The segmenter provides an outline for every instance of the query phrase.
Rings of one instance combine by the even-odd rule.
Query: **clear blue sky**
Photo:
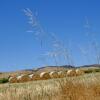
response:
[[[42,59],[40,59],[40,55],[46,51],[50,51],[51,50],[50,43],[50,39],[45,39],[45,45],[42,50],[41,50],[39,41],[37,41],[32,33],[28,33],[27,30],[29,30],[31,26],[27,23],[27,18],[24,14],[22,10],[26,8],[30,8],[33,12],[37,11],[38,13],[38,19],[43,27],[43,28],[47,33],[51,33],[52,32],[56,34],[59,39],[63,42],[66,47],[71,48],[74,61],[76,65],[80,65],[96,63],[94,59],[89,62],[85,57],[81,55],[81,53],[79,49],[79,47],[86,48],[87,47],[90,40],[90,38],[87,38],[86,33],[87,31],[85,27],[86,23],[86,19],[87,17],[90,27],[89,32],[94,33],[98,44],[100,44],[100,38],[99,40],[100,34],[100,1],[98,0],[0,0],[0,71],[9,71],[23,69],[29,69],[35,67],[46,65],[54,65],[53,59],[46,57],[46,61],[43,61],[43,57]],[[62,59],[60,64],[67,64]],[[89,59],[93,56],[90,57]]]

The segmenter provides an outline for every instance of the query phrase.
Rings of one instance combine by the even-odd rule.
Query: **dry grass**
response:
[[[8,84],[4,84],[0,85],[0,100],[100,100],[100,73],[91,73],[93,74],[88,74],[80,76],[74,77],[70,77],[54,79],[47,80],[41,81],[43,80],[33,82],[21,83]]]

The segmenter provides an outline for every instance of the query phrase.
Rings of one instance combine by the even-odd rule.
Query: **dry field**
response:
[[[55,79],[46,80],[42,81],[38,81],[23,83],[17,83],[9,84],[11,83],[1,84],[0,87],[0,100],[100,100],[100,72],[96,73],[86,74],[85,75],[74,77],[70,77]]]

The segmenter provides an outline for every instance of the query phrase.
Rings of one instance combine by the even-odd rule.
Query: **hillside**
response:
[[[35,69],[28,69],[16,71],[10,72],[0,72],[0,78],[6,78],[10,75],[16,75],[25,74],[38,73],[38,74],[45,71],[46,72],[57,71],[55,70],[60,71],[67,70],[73,68],[79,68],[87,70],[88,69],[96,69],[100,68],[100,65],[99,64],[96,64],[92,65],[87,65],[76,67],[68,65],[58,66],[51,66],[41,67],[34,70]]]
[[[87,68],[91,67],[96,68],[100,68],[100,64],[94,64],[90,65],[87,65],[79,66],[83,68],[87,67]]]

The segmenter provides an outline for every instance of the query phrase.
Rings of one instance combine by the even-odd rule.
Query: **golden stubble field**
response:
[[[17,83],[9,84],[11,83],[1,84],[0,87],[0,100],[100,100],[100,72],[96,73],[86,74],[85,75],[79,76],[62,78],[46,80],[35,81],[31,82],[21,83]]]

